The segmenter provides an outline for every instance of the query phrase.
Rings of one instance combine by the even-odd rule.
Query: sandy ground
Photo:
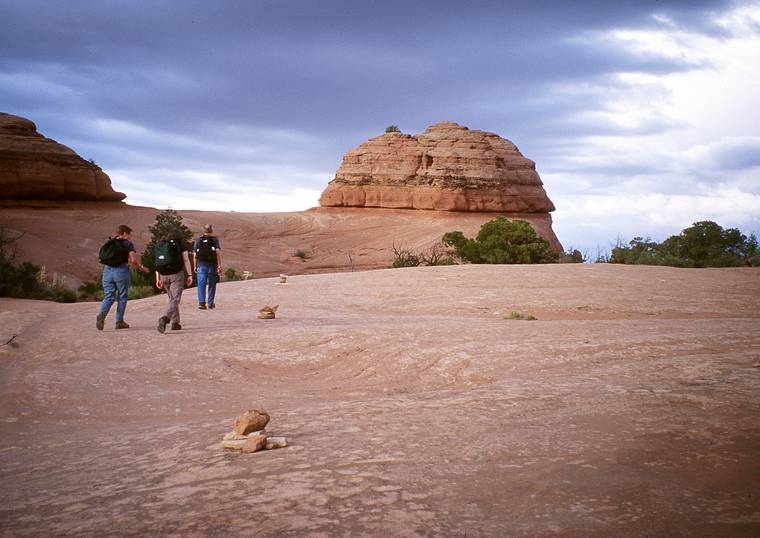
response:
[[[420,251],[439,241],[446,231],[460,230],[470,237],[476,235],[482,224],[496,217],[497,213],[483,213],[353,208],[313,208],[302,212],[248,213],[182,210],[183,223],[199,236],[205,223],[212,223],[221,242],[224,268],[253,272],[255,277],[273,276],[281,273],[299,274],[388,268],[394,259],[393,246]],[[0,226],[19,239],[19,258],[45,266],[49,275],[56,273],[69,279],[72,286],[98,278],[101,268],[97,261],[98,249],[119,224],[126,224],[134,229],[133,238],[138,253],[142,253],[151,238],[148,228],[154,223],[158,209],[115,203],[91,202],[31,202],[0,200]],[[551,239],[556,250],[563,249],[551,229],[551,216],[545,215],[511,214],[510,218],[528,220],[538,232]],[[306,256],[305,261],[293,255],[302,250]]]
[[[130,302],[127,312],[130,330],[114,331],[112,313],[103,332],[94,330],[95,303],[59,304],[0,298],[0,343],[18,334],[12,344],[0,347],[0,536],[25,536],[759,536],[760,525],[760,269],[695,270],[597,265],[456,266],[296,276],[283,288],[273,278],[220,284],[216,311],[197,311],[192,289],[183,302],[183,331],[158,334],[155,327],[165,296]],[[269,431],[289,437],[288,448],[247,455],[221,449],[220,442],[236,415],[252,406],[266,409],[272,416]],[[256,320],[256,309],[272,302],[281,305],[277,320]],[[535,315],[538,321],[505,320],[512,310]]]

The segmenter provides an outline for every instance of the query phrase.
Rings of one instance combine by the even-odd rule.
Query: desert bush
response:
[[[389,125],[389,126],[385,128],[385,133],[397,132],[399,133],[401,132],[398,126],[394,125]]]
[[[391,267],[394,268],[424,266],[452,265],[456,263],[452,255],[442,243],[437,243],[426,249],[416,252],[406,247],[400,246],[396,246],[394,241],[392,246],[394,253],[394,259]]]
[[[518,320],[537,320],[537,318],[530,314],[525,314],[518,311],[512,311],[509,316],[505,316],[505,319]]]
[[[239,276],[234,268],[227,268],[224,272],[224,277],[225,281],[233,281],[240,280],[240,276]]]
[[[446,232],[442,239],[443,244],[453,249],[452,255],[464,262],[475,263],[504,264],[539,263],[552,263],[558,261],[558,255],[550,249],[548,241],[538,236],[528,222],[519,220],[511,221],[502,216],[500,216],[482,225],[478,234],[474,239],[467,239],[461,231]]]
[[[755,266],[760,265],[758,253],[758,242],[754,233],[747,237],[735,228],[724,229],[714,221],[700,221],[685,229],[678,235],[670,236],[659,244],[649,238],[634,237],[626,247],[620,242],[613,248],[609,263],[655,265],[696,268],[709,267],[725,267],[751,265]]]
[[[292,257],[297,257],[301,259],[301,261],[305,261],[308,257],[305,251],[300,249],[298,249],[293,253]]]
[[[586,263],[588,260],[588,252],[581,252],[580,250],[576,249],[571,246],[571,247],[560,256],[559,261],[561,263]]]
[[[128,300],[142,299],[143,298],[150,297],[155,295],[155,287],[152,285],[147,286],[145,285],[130,285],[128,292]]]
[[[409,249],[401,246],[397,247],[394,242],[392,246],[394,253],[394,258],[391,268],[415,267],[420,265],[420,257]]]

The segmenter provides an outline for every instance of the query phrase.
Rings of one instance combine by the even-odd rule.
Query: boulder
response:
[[[237,417],[234,422],[234,432],[242,436],[260,430],[264,430],[270,419],[270,417],[266,411],[257,409],[249,410]]]
[[[320,196],[320,206],[368,207],[462,211],[529,213],[547,213],[556,209],[545,192],[533,161],[524,157],[513,143],[493,133],[469,129],[452,122],[445,121],[434,125],[421,134],[414,136],[392,131],[371,139],[345,154],[335,177]]]
[[[127,195],[113,190],[110,178],[93,162],[84,160],[71,149],[37,132],[36,125],[30,120],[17,116],[0,112],[0,198],[57,200],[122,201]]]

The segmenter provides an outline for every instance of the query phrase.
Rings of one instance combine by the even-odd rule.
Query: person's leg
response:
[[[215,268],[209,271],[208,280],[208,300],[207,300],[209,308],[214,308],[215,302],[215,293],[218,276]]]
[[[101,303],[99,311],[96,317],[96,328],[103,331],[104,321],[110,309],[116,298],[116,285],[113,276],[113,268],[108,266],[104,266],[102,277],[102,285],[104,292],[104,297]]]
[[[206,302],[206,289],[208,277],[207,267],[205,267],[205,264],[199,263],[197,269],[197,286],[198,302],[200,306],[205,306]]]
[[[184,272],[180,272],[169,276],[165,279],[168,280],[167,293],[169,299],[169,303],[165,315],[173,323],[180,323],[180,317],[179,306],[184,286]]]
[[[116,268],[114,280],[117,291],[117,299],[116,324],[123,323],[128,299],[128,292],[131,282],[131,274],[127,265]]]

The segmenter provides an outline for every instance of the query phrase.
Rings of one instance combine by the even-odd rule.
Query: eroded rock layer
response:
[[[371,139],[345,154],[335,177],[320,196],[320,206],[376,207],[402,209],[432,209],[436,210],[535,213],[547,213],[556,209],[544,190],[533,161],[524,157],[513,143],[492,133],[469,129],[452,122],[441,122],[430,127],[422,134],[414,136],[392,132]]]
[[[37,132],[36,125],[30,120],[17,116],[0,112],[0,198],[56,200],[121,201],[127,196],[113,190],[110,178],[94,163],[84,160],[71,149]]]

